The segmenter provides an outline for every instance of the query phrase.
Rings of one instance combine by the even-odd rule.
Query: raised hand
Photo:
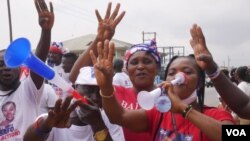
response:
[[[98,42],[97,48],[98,50],[98,61],[92,50],[91,49],[90,54],[93,64],[94,64],[95,72],[96,77],[98,85],[100,88],[104,88],[111,85],[112,87],[113,71],[113,55],[115,46],[114,43],[110,43],[109,40],[105,40],[104,44],[104,48],[102,42]]]
[[[95,10],[96,16],[99,24],[98,25],[98,31],[97,38],[102,41],[106,40],[106,39],[110,40],[113,36],[114,35],[116,26],[118,25],[124,16],[125,15],[125,11],[124,11],[117,17],[120,8],[120,4],[119,3],[117,4],[115,9],[112,14],[110,14],[111,12],[112,3],[110,2],[106,11],[106,15],[105,15],[104,19],[101,17],[98,11],[99,10]]]
[[[40,25],[42,29],[47,30],[51,30],[53,26],[54,22],[54,19],[53,6],[51,2],[49,3],[50,5],[50,12],[48,9],[46,4],[44,0],[34,0],[37,12],[38,12],[39,21],[39,25]]]
[[[70,114],[81,102],[80,100],[76,101],[72,104],[70,104],[73,97],[72,96],[68,96],[63,103],[61,99],[60,99],[56,101],[55,107],[54,110],[51,110],[49,111],[47,119],[46,118],[45,122],[49,127],[66,128],[70,127],[71,124],[69,119],[70,115]]]
[[[216,67],[216,65],[213,60],[212,56],[207,47],[206,44],[205,38],[201,29],[198,25],[194,24],[190,31],[192,38],[190,41],[190,43],[194,51],[195,58],[198,65],[204,70],[210,70],[214,68],[212,67]]]

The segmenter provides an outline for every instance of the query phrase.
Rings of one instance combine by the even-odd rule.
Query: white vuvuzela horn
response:
[[[161,88],[158,88],[154,89],[154,90],[150,92],[146,91],[140,91],[138,94],[137,99],[138,103],[143,109],[148,110],[152,109],[154,107],[155,101],[161,94]]]
[[[175,75],[175,79],[171,81],[172,85],[180,85],[184,83],[185,81],[185,74],[181,72],[180,72]]]
[[[171,104],[170,100],[166,96],[166,94],[161,96],[162,91],[161,88],[157,88],[152,91],[148,92],[149,91],[140,91],[138,94],[137,99],[138,103],[143,109],[148,110],[152,109],[154,106],[154,105],[158,106],[157,108],[158,110],[166,112],[167,111],[171,108]],[[180,72],[175,75],[175,79],[171,81],[172,85],[180,85],[184,83],[185,81],[185,77],[184,73]],[[163,96],[165,97],[163,98],[162,96]]]

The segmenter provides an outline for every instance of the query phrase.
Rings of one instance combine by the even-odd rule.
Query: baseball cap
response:
[[[61,42],[52,42],[52,43],[49,50],[51,52],[60,54],[64,54],[65,50],[63,46],[63,43]]]
[[[82,68],[81,67],[80,72],[75,82],[75,84],[86,85],[97,85],[96,77],[95,76],[95,72],[94,68],[90,66],[87,66]]]

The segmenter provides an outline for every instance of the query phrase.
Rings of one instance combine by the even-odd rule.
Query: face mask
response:
[[[182,101],[186,104],[190,104],[196,100],[197,98],[196,90],[191,94],[193,95],[191,95],[187,98],[183,100]]]

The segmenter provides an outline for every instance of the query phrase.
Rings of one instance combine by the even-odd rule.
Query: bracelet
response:
[[[114,92],[110,95],[108,96],[102,94],[101,89],[99,92],[101,97],[104,98],[108,98],[106,99],[111,98],[114,96],[115,90],[114,88]]]
[[[217,68],[215,72],[211,74],[207,75],[211,80],[215,79],[220,75],[220,71],[221,72],[219,68]]]
[[[188,105],[182,113],[182,115],[184,118],[188,118],[187,117],[192,108],[192,105]]]
[[[189,114],[192,109],[191,107],[187,112],[185,116],[185,118],[187,118]]]
[[[45,114],[42,114],[36,118],[33,128],[35,129],[35,133],[40,136],[48,136],[48,135],[52,129],[48,130],[43,130],[39,127],[39,123],[43,118],[48,116],[48,113],[43,113]]]

